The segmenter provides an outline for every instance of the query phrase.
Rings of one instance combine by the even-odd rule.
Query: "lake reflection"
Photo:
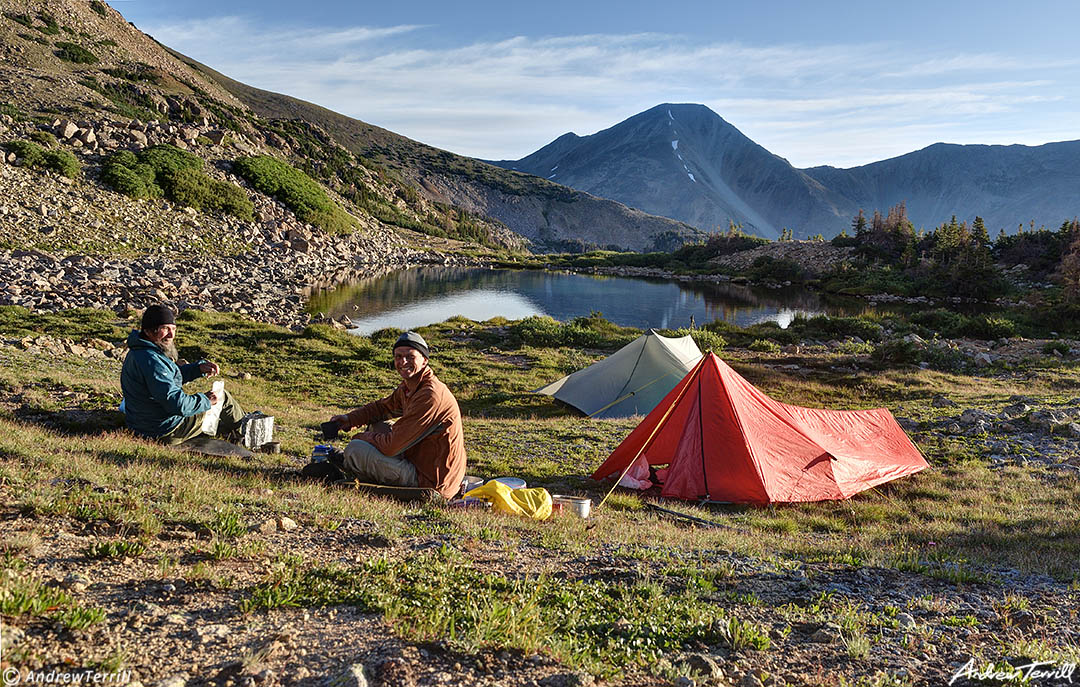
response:
[[[859,309],[825,306],[817,294],[800,289],[769,290],[725,283],[677,282],[525,270],[497,270],[476,268],[418,267],[346,285],[313,297],[308,309],[339,317],[347,314],[362,335],[387,327],[408,329],[439,322],[459,314],[478,322],[498,316],[514,319],[535,315],[549,315],[561,321],[599,311],[610,321],[625,326],[661,329],[687,327],[692,316],[698,325],[720,319],[744,326],[772,319],[785,327],[798,314],[855,314]]]

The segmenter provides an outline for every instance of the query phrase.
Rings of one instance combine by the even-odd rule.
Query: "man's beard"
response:
[[[159,343],[158,345],[162,348],[164,355],[174,362],[176,362],[179,358],[178,350],[175,344],[175,340],[171,340],[167,343]]]

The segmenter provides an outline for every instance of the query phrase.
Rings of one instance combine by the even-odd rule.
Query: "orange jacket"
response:
[[[385,456],[395,456],[401,454],[417,468],[419,486],[436,490],[445,497],[450,498],[456,494],[466,470],[466,463],[461,416],[456,399],[447,387],[437,378],[429,367],[425,367],[415,379],[403,382],[387,397],[370,403],[348,413],[350,425],[354,427],[398,417],[391,430],[384,433],[362,432],[352,438],[370,442]],[[431,428],[441,423],[444,429],[433,433],[411,446],[415,441]]]

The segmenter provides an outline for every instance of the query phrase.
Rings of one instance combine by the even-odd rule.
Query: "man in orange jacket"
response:
[[[457,493],[466,469],[466,460],[460,411],[455,397],[428,367],[429,346],[420,335],[411,331],[403,334],[393,345],[394,366],[403,381],[389,396],[330,419],[343,431],[397,417],[393,425],[382,425],[354,436],[344,451],[343,469],[345,473],[362,481],[387,485],[432,488],[448,499]]]

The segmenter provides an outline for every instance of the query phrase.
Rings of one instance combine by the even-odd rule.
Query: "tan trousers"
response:
[[[343,468],[348,475],[363,482],[393,486],[418,487],[418,478],[415,466],[405,458],[398,456],[384,456],[374,445],[362,440],[354,439],[345,447]]]

